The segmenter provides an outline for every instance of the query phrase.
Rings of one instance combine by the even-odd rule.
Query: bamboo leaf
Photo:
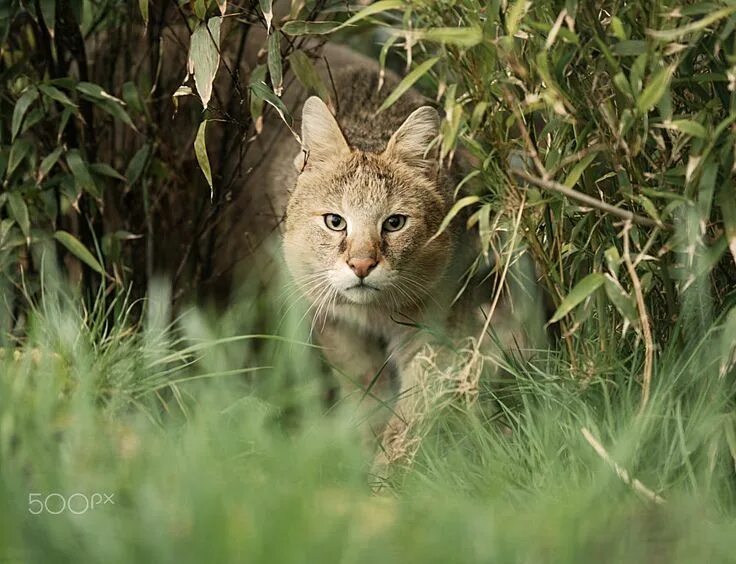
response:
[[[125,171],[125,176],[129,186],[134,186],[141,176],[149,160],[151,152],[151,145],[148,142],[139,149],[131,159]]]
[[[280,42],[280,35],[276,30],[268,37],[268,65],[271,82],[275,95],[280,97],[283,90],[283,79],[282,60]]]
[[[28,208],[22,196],[18,192],[12,191],[8,193],[8,202],[10,213],[13,218],[19,226],[27,242],[30,242],[30,220]]]
[[[203,120],[199,126],[197,134],[194,143],[195,154],[199,165],[205,177],[210,188],[210,192],[211,200],[214,196],[211,169],[206,146],[206,127],[209,120]]]
[[[21,138],[17,140],[12,144],[9,157],[6,174],[6,178],[9,178],[20,164],[28,155],[33,147],[33,145],[26,139]]]
[[[44,84],[39,84],[38,88],[43,94],[49,98],[58,102],[68,107],[76,107],[76,106],[67,95],[55,87],[50,85]]]
[[[573,168],[565,180],[563,184],[569,188],[573,188],[580,178],[586,169],[596,157],[598,153],[593,152],[586,156],[577,163]]]
[[[639,96],[636,102],[637,110],[642,114],[646,113],[659,102],[666,92],[675,69],[673,65],[656,72]]]
[[[416,30],[412,32],[413,39],[436,42],[444,44],[449,44],[464,47],[472,47],[480,43],[483,39],[482,30],[478,25],[471,27],[441,27]],[[405,32],[397,32],[397,35],[401,35]]]
[[[288,58],[289,63],[292,70],[301,84],[309,91],[313,92],[323,100],[328,101],[330,97],[328,89],[322,80],[308,56],[302,50],[297,50],[290,54]]]
[[[12,117],[11,126],[11,140],[14,140],[18,133],[22,124],[23,118],[25,114],[34,101],[38,98],[38,90],[33,87],[28,87],[18,99],[15,105]]]
[[[106,176],[118,180],[125,182],[126,178],[113,168],[109,165],[105,163],[94,163],[89,166],[89,169],[94,173],[102,176]]]
[[[265,20],[267,25],[267,33],[270,33],[273,17],[272,0],[259,0],[259,4]]]
[[[605,276],[605,292],[610,301],[616,308],[625,320],[627,324],[637,325],[639,320],[636,304],[634,298],[625,292],[623,288],[610,276]]]
[[[100,100],[107,100],[116,103],[120,105],[124,105],[124,102],[118,98],[110,94],[97,84],[82,81],[78,83],[75,88],[81,93],[93,99]]]
[[[143,19],[144,23],[146,27],[148,26],[149,16],[149,0],[139,0],[139,10]]]
[[[83,190],[99,198],[101,195],[78,149],[70,149],[66,155],[66,161],[78,186]]]
[[[315,21],[293,20],[285,23],[282,27],[283,32],[290,35],[319,35],[326,34],[346,28],[366,18],[379,13],[391,10],[403,10],[405,7],[403,0],[380,0],[369,5],[353,16],[341,24],[335,22],[325,21]]]
[[[191,35],[188,63],[188,73],[194,76],[196,88],[204,107],[207,107],[212,94],[212,87],[219,65],[220,58],[219,49],[222,17],[214,17],[199,24]]]
[[[454,218],[465,208],[481,200],[478,196],[466,196],[457,201],[452,207],[443,220],[437,231],[430,239],[431,241],[440,236],[446,229]]]
[[[736,6],[729,6],[716,11],[698,20],[678,28],[667,30],[646,30],[649,36],[662,41],[673,41],[689,33],[703,29],[709,26],[719,20],[729,16],[736,11]]]
[[[75,256],[95,271],[104,276],[104,270],[99,262],[85,246],[75,237],[70,233],[62,230],[54,232],[54,238]]]
[[[314,35],[322,35],[331,33],[340,27],[339,23],[330,21],[313,21],[293,20],[284,23],[281,29],[284,33],[291,36]]]
[[[57,162],[60,156],[63,151],[63,147],[57,147],[54,151],[45,157],[41,162],[38,173],[37,182],[39,184]]]
[[[378,110],[378,112],[384,111],[391,106],[409,89],[438,62],[439,57],[434,57],[425,61],[416,67],[404,77],[394,90],[384,101]]]
[[[605,282],[605,276],[600,273],[592,273],[581,279],[562,301],[550,320],[550,324],[558,322],[561,319],[587,298]]]
[[[290,127],[292,126],[293,120],[291,115],[282,100],[263,82],[252,82],[249,86],[252,94],[274,107],[281,117],[284,122]]]
[[[674,120],[670,122],[665,122],[662,126],[668,129],[673,129],[695,137],[703,139],[707,137],[707,131],[703,125],[691,120],[682,119],[680,120]]]

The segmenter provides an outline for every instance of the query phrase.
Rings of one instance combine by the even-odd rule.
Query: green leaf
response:
[[[103,88],[96,84],[88,82],[79,82],[76,86],[76,90],[88,97],[97,100],[106,100],[114,102],[121,105],[124,105],[123,101],[105,91]]]
[[[720,342],[720,346],[721,360],[719,373],[721,377],[725,377],[729,371],[736,363],[736,307],[732,307],[726,316],[721,335]]]
[[[138,113],[144,113],[144,105],[142,101],[137,88],[134,82],[128,81],[123,84],[122,91],[122,95],[123,99],[129,108]]]
[[[100,175],[109,177],[118,180],[122,181],[126,181],[126,178],[113,168],[109,165],[105,163],[94,163],[89,166],[89,169],[94,173]]]
[[[291,36],[314,35],[322,35],[331,33],[340,27],[339,23],[330,21],[313,21],[293,20],[284,23],[281,29],[284,33]]]
[[[439,57],[434,57],[425,61],[416,67],[404,77],[394,90],[384,101],[378,110],[380,112],[390,107],[408,90],[439,61]]]
[[[648,215],[658,223],[661,223],[661,219],[658,211],[654,203],[646,196],[640,194],[635,197],[636,201],[642,206]]]
[[[430,239],[431,241],[440,236],[446,229],[454,218],[465,208],[481,200],[477,195],[463,197],[454,204],[441,223],[437,231]]]
[[[647,42],[642,40],[625,40],[617,43],[610,48],[612,52],[620,56],[637,56],[647,52]]]
[[[38,97],[38,90],[33,87],[28,87],[18,99],[15,105],[12,117],[11,134],[11,140],[14,140],[18,133],[22,124],[23,118],[27,110]]]
[[[597,156],[597,152],[592,152],[579,161],[573,168],[565,180],[563,184],[569,188],[573,188],[580,178],[586,169]]]
[[[265,103],[263,99],[251,93],[249,104],[250,114],[254,124],[256,134],[260,134],[263,127],[263,110]],[[266,65],[258,65],[253,70],[250,77],[250,85],[261,82],[265,80],[267,69]]]
[[[657,72],[651,77],[649,82],[637,99],[636,104],[638,111],[642,114],[646,113],[659,102],[666,92],[675,69],[675,66],[669,66]]]
[[[283,77],[282,60],[280,42],[280,35],[276,30],[268,37],[268,67],[272,86],[275,94],[280,97],[283,90]]]
[[[63,147],[60,146],[55,149],[41,161],[38,172],[37,183],[40,183],[43,179],[57,162],[60,156],[63,151]]]
[[[582,279],[568,294],[562,301],[550,320],[550,324],[557,322],[569,313],[573,309],[587,298],[605,282],[605,276],[600,273],[591,273]]]
[[[149,19],[149,0],[139,0],[138,3],[140,12],[144,22],[144,25],[147,27]]]
[[[282,100],[274,94],[274,92],[263,82],[252,82],[249,86],[252,94],[274,107],[286,124],[291,127],[293,123],[293,119],[291,115]]]
[[[141,176],[148,162],[151,151],[151,145],[148,142],[139,149],[131,159],[125,171],[125,176],[129,186],[134,186]]]
[[[370,16],[390,10],[399,10],[403,12],[406,8],[405,0],[380,0],[369,5],[340,25],[338,29],[350,26]]]
[[[302,50],[297,50],[289,55],[288,60],[292,70],[301,84],[309,91],[313,92],[318,95],[321,99],[326,101],[330,99],[329,91],[316,70],[308,56]]]
[[[729,16],[736,11],[736,6],[729,6],[716,11],[700,19],[678,28],[667,30],[646,30],[649,36],[662,41],[673,41],[689,33],[703,29],[709,26],[719,20]]]
[[[56,0],[40,0],[39,3],[40,8],[42,17],[47,28],[51,33],[53,37],[53,35],[55,24]]]
[[[736,198],[734,198],[733,185],[730,180],[723,183],[718,198],[719,205],[723,219],[725,234],[731,254],[736,264]]]
[[[62,104],[68,107],[76,107],[76,106],[69,97],[60,90],[51,85],[43,84],[39,84],[38,88],[45,96]]]
[[[480,43],[483,39],[482,30],[478,25],[471,27],[443,27],[413,30],[412,34],[413,38],[426,41],[430,41],[445,44],[450,44],[462,47],[472,47]],[[398,32],[397,35],[401,35],[405,32]]]
[[[208,0],[194,0],[193,6],[194,12],[198,19],[202,20],[206,17]]]
[[[663,127],[670,129],[674,129],[697,138],[707,138],[707,129],[701,124],[691,120],[682,119],[680,120],[674,120],[670,122],[664,122]]]
[[[87,192],[98,199],[101,195],[78,149],[70,149],[66,155],[66,161],[79,188]]]
[[[211,200],[213,197],[213,186],[211,169],[206,146],[206,127],[209,120],[203,120],[199,126],[197,134],[194,143],[195,154],[199,165],[205,177],[210,188],[211,196]]]
[[[6,173],[6,178],[9,178],[20,164],[28,155],[33,147],[30,141],[26,139],[18,139],[12,144]]]
[[[137,131],[137,129],[125,109],[119,103],[108,101],[103,101],[98,104],[101,109],[102,109],[120,121]]]
[[[391,10],[403,10],[405,7],[403,0],[380,0],[369,5],[353,16],[341,24],[335,22],[325,21],[311,21],[295,20],[287,22],[281,28],[283,32],[289,35],[317,35],[326,34],[346,28],[353,25],[359,21],[376,14]]]
[[[267,33],[270,33],[271,29],[271,25],[273,18],[272,0],[259,0],[259,5],[260,7],[267,25]]]
[[[19,226],[27,242],[30,242],[30,221],[28,208],[22,196],[18,192],[12,191],[8,193],[8,203],[11,215]]]
[[[219,66],[220,58],[219,50],[220,40],[220,32],[222,17],[214,17],[199,24],[192,34],[188,62],[188,72],[194,76],[196,88],[205,109],[212,95],[212,86]]]
[[[71,233],[62,230],[54,232],[54,238],[66,248],[71,253],[95,271],[104,276],[104,270],[99,262],[85,246],[75,237]]]
[[[605,281],[605,291],[607,296],[622,316],[626,322],[635,325],[639,322],[636,304],[634,298],[625,292],[621,286],[610,276],[606,276]]]

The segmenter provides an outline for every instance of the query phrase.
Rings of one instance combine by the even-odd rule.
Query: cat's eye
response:
[[[344,231],[347,226],[345,219],[339,215],[335,214],[324,214],[324,219],[325,225],[330,229],[334,231]]]
[[[406,223],[407,216],[397,214],[389,217],[384,221],[383,226],[383,230],[389,232],[393,232],[398,231],[403,228]]]

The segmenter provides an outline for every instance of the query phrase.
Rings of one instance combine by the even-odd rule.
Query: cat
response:
[[[294,160],[297,176],[287,202],[283,241],[284,259],[295,283],[311,305],[314,334],[329,363],[341,374],[343,396],[374,397],[373,407],[398,399],[392,409],[378,410],[391,415],[371,418],[375,433],[383,435],[383,451],[390,458],[390,446],[404,430],[420,368],[419,352],[439,335],[460,338],[477,335],[483,324],[478,305],[489,298],[487,291],[472,288],[459,297],[464,274],[478,252],[477,236],[467,232],[460,218],[441,229],[454,201],[452,175],[440,165],[438,157],[439,113],[411,90],[386,112],[377,111],[385,95],[377,92],[379,76],[364,69],[348,69],[335,76],[339,107],[337,119],[324,101],[313,95],[302,105],[301,148]]]

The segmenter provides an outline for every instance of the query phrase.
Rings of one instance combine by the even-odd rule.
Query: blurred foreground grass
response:
[[[380,496],[371,492],[371,453],[362,446],[359,425],[347,410],[325,407],[317,351],[299,342],[297,320],[273,312],[273,337],[231,337],[275,298],[245,301],[219,318],[191,310],[169,325],[165,284],[152,287],[142,328],[127,324],[124,295],[108,307],[118,320],[110,325],[103,311],[79,312],[79,302],[49,283],[44,301],[33,309],[28,341],[20,348],[5,347],[0,360],[0,548],[0,560],[12,562],[218,562],[677,562],[732,561],[736,542],[734,514],[734,454],[736,450],[731,379],[718,376],[722,353],[718,324],[684,349],[662,351],[649,409],[638,418],[639,387],[632,375],[643,359],[631,358],[590,367],[588,379],[573,379],[563,353],[539,352],[530,362],[498,357],[514,385],[482,390],[476,404],[444,398],[433,407],[414,438],[421,440],[411,464],[395,470]],[[609,456],[643,486],[628,485],[583,436],[584,428]],[[115,502],[102,505],[106,493]],[[493,399],[498,409],[484,409]]]

